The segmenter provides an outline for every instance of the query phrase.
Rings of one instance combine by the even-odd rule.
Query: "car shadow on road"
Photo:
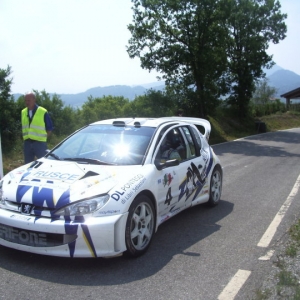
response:
[[[117,285],[135,281],[152,276],[165,267],[172,259],[176,255],[181,255],[194,256],[201,260],[201,253],[190,252],[189,248],[212,234],[220,229],[218,222],[230,214],[233,209],[234,204],[222,199],[217,207],[210,208],[205,205],[200,205],[187,209],[160,226],[147,253],[142,256],[135,259],[130,259],[122,256],[108,259],[100,258],[63,258],[38,255],[15,250],[0,246],[0,268],[21,275],[35,279],[61,284],[86,286]]]

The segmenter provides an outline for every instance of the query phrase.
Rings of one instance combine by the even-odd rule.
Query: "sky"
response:
[[[142,69],[138,58],[133,59],[129,58],[126,48],[131,35],[126,26],[132,22],[131,0],[0,0],[0,69],[6,69],[9,65],[12,70],[11,78],[13,78],[12,93],[25,93],[32,90],[45,91],[49,93],[66,94],[74,94],[82,92],[94,87],[116,85],[142,85],[155,82],[159,73]],[[273,55],[273,60],[281,67],[294,72],[300,75],[300,61],[299,57],[300,41],[298,33],[300,26],[300,0],[280,0],[282,13],[288,13],[286,21],[288,29],[286,38],[277,45],[270,44],[268,54]]]

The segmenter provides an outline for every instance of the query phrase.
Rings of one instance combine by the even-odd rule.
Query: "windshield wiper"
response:
[[[49,153],[48,155],[55,158],[57,160],[61,160],[60,157],[53,153]]]
[[[112,165],[112,164],[107,162],[101,161],[97,159],[83,158],[79,157],[81,158],[74,157],[76,158],[65,158],[62,160],[71,161],[75,161],[79,163],[84,163],[89,164],[87,163],[102,165]]]

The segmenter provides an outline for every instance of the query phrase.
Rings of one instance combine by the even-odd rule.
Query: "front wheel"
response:
[[[136,257],[141,255],[145,253],[149,246],[152,239],[154,233],[155,219],[154,207],[150,199],[147,196],[141,195],[134,200],[129,209],[128,220],[127,218],[125,233],[125,239],[127,250],[124,254],[130,257]]]
[[[212,173],[210,183],[210,195],[208,203],[208,205],[212,206],[216,206],[219,202],[221,196],[222,186],[222,171],[220,166],[215,166],[215,167]]]

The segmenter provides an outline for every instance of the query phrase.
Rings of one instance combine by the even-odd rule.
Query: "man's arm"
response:
[[[48,112],[46,113],[45,113],[44,117],[45,125],[47,133],[48,138],[50,136],[52,131],[53,131],[53,125],[52,121]]]

